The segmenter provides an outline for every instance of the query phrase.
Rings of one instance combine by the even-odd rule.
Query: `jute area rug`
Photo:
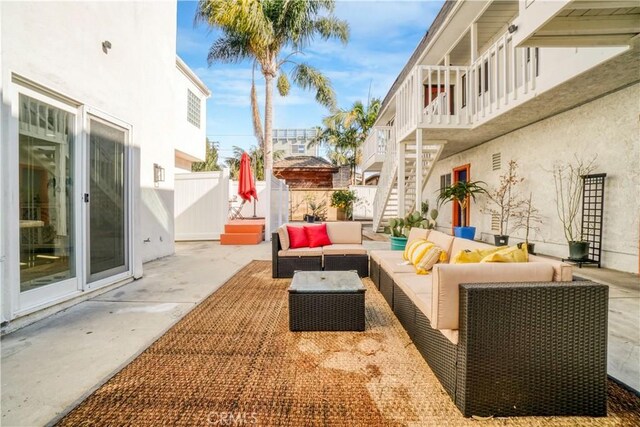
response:
[[[58,424],[66,426],[97,425],[196,426],[200,425],[325,426],[585,426],[640,426],[639,399],[614,384],[609,385],[609,416],[605,418],[567,417],[537,417],[477,420],[464,418],[436,379],[371,281],[366,278],[366,332],[288,332],[288,279],[272,280],[270,262],[254,261],[203,302],[127,366],[86,399]]]

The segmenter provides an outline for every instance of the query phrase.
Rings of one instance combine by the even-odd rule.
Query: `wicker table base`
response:
[[[365,331],[365,289],[356,272],[336,271],[326,271],[324,272],[296,272],[289,290],[289,322],[291,331]]]

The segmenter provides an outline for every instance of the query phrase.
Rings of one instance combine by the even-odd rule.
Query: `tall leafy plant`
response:
[[[506,235],[509,231],[509,222],[519,208],[523,205],[524,201],[517,197],[517,186],[525,179],[518,176],[518,163],[514,160],[510,160],[508,164],[508,169],[499,179],[499,185],[487,192],[489,202],[487,206],[483,211],[499,217],[499,231],[500,235]]]
[[[480,194],[485,194],[488,192],[484,186],[486,184],[482,181],[457,181],[457,182],[440,190],[438,197],[438,205],[441,206],[445,203],[450,202],[454,202],[459,205],[462,213],[461,218],[461,227],[467,227],[465,214],[470,200],[476,201],[476,196]]]
[[[199,0],[196,15],[196,22],[203,22],[214,28],[222,30],[222,34],[211,46],[208,55],[208,62],[236,63],[252,59],[254,67],[258,66],[265,81],[265,100],[264,129],[261,125],[255,86],[252,82],[250,95],[254,120],[254,132],[263,151],[265,171],[273,167],[272,151],[273,91],[274,82],[277,81],[277,88],[281,96],[286,96],[291,88],[290,80],[301,88],[315,91],[315,98],[318,103],[331,109],[335,108],[335,95],[328,78],[317,69],[306,63],[295,61],[295,57],[300,54],[318,37],[325,40],[335,38],[346,44],[349,37],[349,27],[347,22],[336,18],[333,14],[335,4],[334,0],[310,1],[252,0]]]

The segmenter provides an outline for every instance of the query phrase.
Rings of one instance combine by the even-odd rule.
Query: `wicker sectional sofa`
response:
[[[391,307],[417,348],[454,402],[465,416],[589,415],[606,416],[606,371],[608,287],[591,282],[572,281],[572,266],[553,260],[530,255],[528,263],[436,264],[429,275],[417,275],[412,266],[403,264],[402,251],[372,251],[370,255],[370,276]],[[448,252],[450,258],[460,250],[490,247],[482,243],[457,238],[435,231],[413,230],[410,239],[426,238]]]
[[[314,248],[302,248],[290,249],[285,224],[272,234],[272,277],[277,278],[291,278],[296,270],[306,271],[333,270],[357,270],[360,277],[367,277],[369,273],[369,257],[367,251],[362,244],[362,225],[358,222],[326,222],[327,233],[333,245]],[[300,224],[290,224],[290,226],[300,227]]]

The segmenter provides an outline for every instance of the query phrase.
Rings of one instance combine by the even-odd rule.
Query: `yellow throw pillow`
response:
[[[436,246],[431,246],[425,253],[421,260],[415,265],[416,273],[422,275],[427,274],[432,269],[434,265],[442,260],[442,254],[444,254],[446,262],[446,253],[440,248]]]
[[[410,255],[410,261],[412,265],[417,266],[422,260],[426,254],[430,249],[434,247],[433,243],[425,241],[418,245],[417,245]]]
[[[403,255],[403,259],[409,261],[411,260],[411,255],[419,245],[424,243],[428,241],[425,239],[417,239],[407,244],[404,251]]]
[[[528,262],[528,258],[527,245],[522,245],[522,249],[515,246],[508,247],[499,250],[483,258],[481,262],[483,263],[490,262]]]
[[[483,249],[476,249],[472,250],[466,249],[459,252],[454,256],[451,263],[453,264],[478,263],[482,261],[485,257],[503,249],[507,248],[507,246],[503,246],[499,247],[494,247]]]

